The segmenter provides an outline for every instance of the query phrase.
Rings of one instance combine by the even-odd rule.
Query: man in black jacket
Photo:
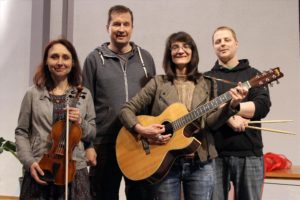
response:
[[[259,120],[267,116],[271,105],[268,89],[267,87],[261,87],[259,88],[250,88],[248,95],[240,105],[240,111],[234,116],[229,119],[225,125],[214,131],[214,138],[219,156],[216,160],[216,183],[213,195],[214,199],[221,200],[228,198],[228,192],[230,188],[230,181],[232,181],[234,187],[235,199],[252,200],[261,199],[264,176],[263,145],[261,131],[246,128],[249,120]],[[213,46],[218,59],[211,71],[205,73],[206,75],[217,78],[218,96],[227,91],[239,82],[244,82],[251,79],[256,75],[260,73],[257,69],[251,67],[247,59],[238,60],[236,53],[238,48],[238,43],[236,35],[233,29],[223,26],[216,29],[213,34]]]

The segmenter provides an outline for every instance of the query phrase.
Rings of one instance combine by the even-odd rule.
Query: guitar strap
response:
[[[217,81],[232,85],[236,85],[238,84],[227,80],[217,78],[210,76],[204,75],[205,78],[209,79],[211,83],[210,86],[211,91],[210,94],[210,100],[211,100],[217,97],[218,95],[217,93],[218,89],[217,85]],[[207,161],[211,160],[211,153],[208,145],[206,145],[206,152],[207,150],[206,160],[204,157],[203,159]],[[206,140],[206,144],[208,144],[208,135],[206,134],[204,134],[204,138],[202,139]],[[200,154],[199,153],[200,160],[202,160],[200,156]],[[205,130],[204,132],[208,131],[209,130]]]
[[[144,152],[145,150],[146,155],[150,154],[150,150],[149,143],[147,139],[142,137],[141,140],[143,146]]]
[[[215,99],[213,98],[217,97],[217,86],[215,78],[210,76],[203,75],[204,77],[205,78],[210,80],[210,92],[211,90],[210,95],[210,100]]]
[[[232,86],[237,86],[238,84],[238,83],[227,80],[222,79],[218,78],[217,78],[210,76],[205,75],[204,77],[205,77],[212,80],[213,84],[217,85],[216,82],[217,81],[227,84],[234,85]],[[248,139],[252,145],[253,149],[253,153],[258,156],[259,156],[259,152],[256,151],[254,147],[254,145],[255,143],[250,135],[249,136],[247,131],[245,131],[245,134]],[[217,87],[215,87],[211,86],[211,89],[216,92],[217,91]],[[212,97],[211,95],[211,98],[213,98],[217,96]]]
[[[212,92],[211,93],[211,99],[215,99],[213,98],[217,97],[217,85],[216,83],[217,81],[220,82],[231,85],[236,86],[238,85],[238,83],[227,80],[214,77],[210,76],[204,75],[204,77],[210,79],[211,81],[211,91],[214,91]]]
[[[210,76],[204,75],[204,77],[217,81],[221,82],[235,86],[239,85],[238,84],[238,83],[223,79],[217,78]]]

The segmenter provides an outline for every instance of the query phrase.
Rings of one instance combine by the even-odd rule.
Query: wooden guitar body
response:
[[[171,133],[173,134],[169,142],[163,145],[150,145],[145,138],[140,138],[134,133],[129,132],[124,126],[120,131],[116,143],[116,155],[119,166],[124,175],[128,178],[135,181],[144,179],[154,183],[159,181],[167,174],[175,160],[178,156],[192,153],[196,151],[200,145],[200,143],[195,137],[189,137],[191,132],[189,124],[221,105],[231,100],[232,98],[229,91],[202,105],[189,112],[183,104],[179,103],[175,103],[166,108],[161,115],[156,117],[148,116],[136,116],[141,125],[146,126],[153,124],[161,124],[165,125],[166,133]],[[279,79],[279,78],[283,77],[283,73],[281,72],[279,66],[257,75],[251,79],[243,83],[242,82],[243,87],[250,89],[252,87],[260,87]]]
[[[116,143],[117,148],[116,150],[117,160],[120,168],[124,175],[132,180],[141,180],[145,179],[153,183],[162,179],[167,173],[177,157],[183,155],[195,152],[201,144],[195,137],[186,137],[184,133],[184,127],[174,131],[173,135],[168,143],[163,145],[155,145],[149,144],[150,153],[148,155],[145,151],[141,140],[137,138],[134,134],[129,132],[124,126],[120,131]],[[179,103],[176,103],[171,105],[160,115],[156,117],[148,116],[144,115],[138,116],[138,122],[145,126],[153,124],[163,124],[166,122],[170,122],[174,121],[180,117],[186,115],[188,112],[185,106]]]

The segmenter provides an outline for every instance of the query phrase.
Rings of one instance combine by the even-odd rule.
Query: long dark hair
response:
[[[192,54],[191,60],[188,64],[187,72],[187,76],[188,80],[194,81],[201,76],[201,72],[200,74],[198,70],[199,57],[197,47],[193,39],[188,33],[182,31],[171,34],[168,38],[167,38],[164,55],[163,64],[163,68],[168,78],[168,80],[173,81],[176,77],[176,66],[173,62],[172,60],[171,49],[171,45],[175,42],[183,42],[191,46]]]
[[[75,49],[71,42],[65,39],[61,38],[62,39],[58,39],[50,41],[45,48],[42,62],[38,65],[35,75],[34,73],[33,81],[36,86],[40,88],[45,87],[48,89],[46,90],[51,90],[55,88],[55,84],[51,76],[51,74],[48,68],[47,63],[47,59],[50,48],[54,46],[56,44],[61,44],[66,47],[69,52],[71,53],[72,57],[73,65],[71,70],[69,74],[68,75],[68,81],[71,86],[80,86],[82,83],[82,73],[79,60]]]

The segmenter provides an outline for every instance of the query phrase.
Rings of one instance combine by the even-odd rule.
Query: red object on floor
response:
[[[283,169],[288,169],[292,166],[292,162],[283,155],[281,154],[277,154],[269,152],[265,154],[264,153],[264,158],[265,172],[269,172],[274,170]]]

